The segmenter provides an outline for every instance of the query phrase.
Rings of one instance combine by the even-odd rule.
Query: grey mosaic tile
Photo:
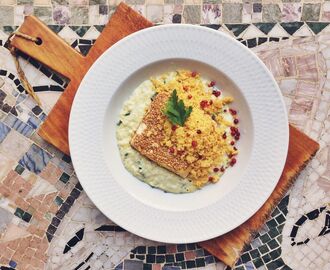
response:
[[[312,4],[308,3],[304,3],[302,13],[302,18],[300,18],[304,21],[318,21],[320,17],[320,11],[321,5],[320,3]]]
[[[201,20],[201,10],[199,6],[191,5],[185,5],[183,11],[183,17],[185,21],[185,23],[195,24],[199,24]]]
[[[9,25],[13,25],[14,23],[14,7],[10,6],[0,6],[0,26]]]
[[[266,22],[280,22],[281,20],[282,14],[280,8],[278,4],[266,4],[264,5],[263,6],[263,21]]]
[[[70,8],[71,14],[70,23],[74,25],[81,25],[88,24],[88,7],[86,6],[73,6]]]
[[[45,23],[47,24],[51,24],[53,20],[52,19],[52,8],[50,7],[34,7],[34,15],[36,16]]]
[[[222,7],[223,21],[223,23],[240,23],[242,20],[242,4],[238,3],[224,3]]]

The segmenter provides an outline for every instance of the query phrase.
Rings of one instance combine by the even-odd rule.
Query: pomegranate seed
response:
[[[223,139],[226,139],[227,138],[226,131],[222,136]]]
[[[169,152],[173,154],[175,151],[174,147],[170,147]]]
[[[231,141],[230,144],[233,145],[236,143],[233,141]]]
[[[237,111],[232,109],[229,109],[229,110],[232,115],[236,115],[237,113]]]
[[[193,71],[191,74],[192,77],[196,77],[197,73],[196,71]]]
[[[209,87],[213,87],[216,83],[215,81],[211,81],[208,85]]]
[[[200,103],[200,107],[203,109],[208,106],[208,101],[206,100],[202,100]]]
[[[227,155],[229,156],[227,157],[232,158],[233,156],[233,154],[231,153]]]
[[[192,147],[195,147],[193,148],[197,147],[197,142],[196,141],[192,141]]]
[[[208,179],[209,181],[213,181],[214,179],[211,175]]]
[[[236,132],[232,130],[231,133],[232,136],[235,136],[236,134]]]
[[[192,97],[192,95],[188,95],[188,99],[191,99]]]
[[[172,129],[171,127],[172,131],[174,131],[178,128],[177,127],[176,125],[172,125]]]
[[[214,168],[213,170],[215,173],[219,171],[219,168]]]
[[[236,127],[232,126],[231,125],[230,130],[235,132],[236,133],[238,131]]]
[[[183,90],[186,91],[188,90],[188,87],[187,86],[183,86]]]
[[[237,129],[236,134],[238,136],[240,136],[240,133]]]
[[[234,124],[238,124],[239,122],[240,121],[236,118],[235,120],[234,118]]]
[[[239,135],[235,135],[235,140],[239,140],[240,138],[240,136]]]
[[[212,93],[214,96],[219,97],[221,94],[221,92],[219,91],[214,90]]]
[[[225,170],[223,166],[220,168],[221,173],[222,172],[226,171]]]
[[[234,157],[232,160],[231,158],[230,165],[233,166],[234,166],[235,162],[236,164],[236,159]]]
[[[195,131],[198,133],[196,134],[201,134],[203,132],[200,130]]]

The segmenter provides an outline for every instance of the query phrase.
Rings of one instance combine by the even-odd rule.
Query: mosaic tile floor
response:
[[[22,53],[20,61],[27,77],[42,101],[42,108],[36,105],[32,99],[26,95],[17,74],[13,60],[3,45],[9,33],[15,29],[13,25],[21,23],[23,15],[33,12],[48,23],[50,27],[81,53],[86,54],[103,28],[116,3],[103,0],[63,1],[36,0],[33,5],[28,1],[0,0],[0,25],[8,24],[0,29],[0,269],[71,269],[162,270],[197,269],[219,270],[230,269],[194,243],[185,245],[167,245],[146,240],[131,234],[110,221],[98,211],[82,189],[74,172],[70,158],[42,140],[36,132],[67,84],[67,81]],[[321,150],[298,178],[296,183],[273,212],[270,218],[241,256],[234,269],[330,269],[330,65],[330,11],[330,2],[315,1],[311,3],[296,1],[254,1],[248,3],[240,1],[170,1],[160,2],[155,0],[147,1],[126,1],[156,23],[184,22],[201,23],[232,36],[253,50],[273,73],[284,95],[290,122],[319,142]],[[58,25],[67,23],[80,25]]]

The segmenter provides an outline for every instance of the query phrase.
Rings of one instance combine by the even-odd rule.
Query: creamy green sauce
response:
[[[197,188],[189,179],[184,179],[169,171],[159,166],[155,163],[141,155],[141,154],[131,147],[130,142],[131,138],[141,122],[146,110],[150,104],[151,100],[155,93],[152,89],[152,84],[148,79],[138,87],[124,104],[120,114],[120,119],[117,125],[116,135],[121,158],[126,169],[134,176],[153,187],[158,188],[164,191],[174,193],[188,193],[197,190]]]

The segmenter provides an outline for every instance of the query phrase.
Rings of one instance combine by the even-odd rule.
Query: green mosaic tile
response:
[[[281,23],[281,26],[291,35],[292,35],[305,23],[301,22],[289,22],[287,23]]]
[[[32,216],[30,213],[26,212],[25,211],[22,217],[22,218],[25,222],[29,222],[31,220]]]
[[[263,254],[267,253],[269,250],[269,248],[265,245],[263,245],[259,247],[258,250]]]
[[[70,178],[70,176],[68,174],[64,173],[63,173],[60,178],[59,180],[66,184],[68,182]]]
[[[94,25],[94,26],[98,32],[99,30],[100,34],[103,30],[105,26],[106,25]]]
[[[275,239],[274,239],[270,241],[266,244],[268,245],[270,249],[274,249],[278,247],[279,245]]]
[[[226,26],[229,30],[233,32],[233,33],[236,37],[240,35],[244,30],[246,30],[249,25],[250,24],[226,24]]]
[[[15,167],[15,171],[19,174],[21,175],[25,169],[24,167],[19,164]]]
[[[257,268],[263,265],[263,262],[261,258],[260,258],[253,260],[253,263],[255,266]]]
[[[17,208],[15,211],[14,215],[15,215],[20,218],[22,218],[24,214],[24,212],[21,208]]]
[[[63,202],[63,199],[58,196],[57,195],[54,201],[56,204],[60,206]]]
[[[81,37],[83,37],[85,34],[90,28],[90,26],[70,26],[70,28],[74,31]]]
[[[96,5],[103,4],[107,4],[107,1],[105,0],[89,0],[89,5]],[[127,1],[124,2],[129,3]]]
[[[58,33],[65,27],[62,25],[48,25],[48,26],[53,32]]]
[[[301,20],[304,21],[318,21],[320,16],[320,11],[321,5],[320,3],[316,4],[312,4],[306,3],[303,6],[302,15]]]
[[[261,31],[265,34],[267,35],[273,28],[275,25],[275,23],[255,23],[254,25]]]
[[[320,33],[328,24],[329,26],[329,23],[327,22],[306,22],[310,29],[316,34]]]

